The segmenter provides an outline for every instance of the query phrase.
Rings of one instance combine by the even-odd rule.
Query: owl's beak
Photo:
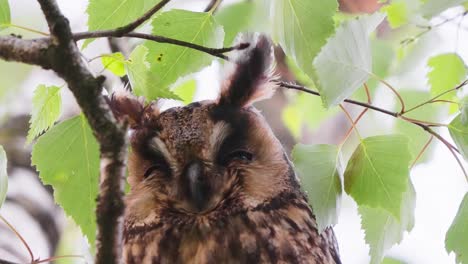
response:
[[[186,166],[185,173],[184,171],[185,180],[188,186],[187,191],[187,197],[190,203],[196,210],[200,212],[207,208],[208,203],[209,205],[211,189],[207,180],[204,174],[203,163],[198,160],[194,160]]]

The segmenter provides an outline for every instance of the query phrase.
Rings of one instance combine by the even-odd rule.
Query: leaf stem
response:
[[[455,103],[455,102],[447,100],[437,100],[437,99],[446,94],[451,92],[456,91],[460,89],[464,86],[468,84],[468,78],[461,83],[455,87],[451,89],[447,90],[432,98],[431,99],[417,105],[401,113],[402,115],[408,113],[425,105],[428,104],[436,102],[448,102]]]
[[[0,220],[5,223],[14,234],[20,239],[22,243],[26,248],[30,256],[32,262],[34,261],[34,257],[33,253],[31,249],[26,241],[16,229],[1,215],[0,216]]]
[[[356,126],[357,124],[368,110],[370,108],[364,108],[364,109],[353,122],[354,126],[352,126],[350,127],[341,141],[340,146],[343,146],[345,142],[346,142],[354,128],[355,124]],[[364,86],[367,98],[367,102],[370,104],[372,102],[370,94],[369,89],[366,83],[364,83]]]
[[[356,133],[361,142],[363,140],[356,126],[356,124],[353,120],[350,114],[342,104],[339,105],[339,106],[342,110],[347,118],[350,122],[352,127]]]
[[[405,112],[405,103],[402,97],[397,91],[395,88],[382,78],[381,78],[376,75],[372,73],[372,75],[388,88],[395,94],[400,102],[401,106],[400,114]]]
[[[38,260],[32,263],[36,264],[41,263],[48,262],[60,259],[69,258],[80,258],[84,260],[85,259],[84,256],[78,255],[64,255],[60,256],[55,256],[44,259]]]
[[[413,168],[417,162],[422,156],[432,141],[434,137],[435,136],[431,135],[428,140],[423,147],[413,162],[410,168]]]
[[[9,27],[12,27],[20,29],[31,32],[41,35],[45,36],[49,36],[49,34],[41,31],[26,27],[14,24],[10,24],[12,23],[8,24]]]

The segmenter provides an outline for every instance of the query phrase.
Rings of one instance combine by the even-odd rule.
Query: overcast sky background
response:
[[[455,263],[454,256],[446,253],[444,245],[445,234],[449,227],[457,211],[459,204],[468,188],[467,183],[456,162],[446,148],[437,141],[432,162],[415,166],[411,175],[417,194],[415,227],[410,234],[406,234],[402,243],[392,248],[388,255],[399,258],[409,263],[439,264],[444,263]],[[368,247],[364,241],[364,234],[360,227],[360,219],[357,213],[356,205],[352,199],[345,196],[338,225],[334,228],[340,245],[341,256],[345,263],[355,264],[368,263]],[[448,23],[423,36],[439,43],[431,46],[432,54],[457,51],[467,63],[468,61],[468,30],[457,30],[457,23]],[[24,112],[29,110],[33,91],[38,83],[62,85],[63,81],[55,77],[52,73],[35,68],[21,86],[22,92],[27,95],[15,101],[11,101],[7,106],[0,106],[0,112]],[[36,1],[30,0],[10,0],[13,22],[17,24],[45,31],[47,27],[42,19],[39,7]],[[86,11],[87,1],[58,0],[65,15],[69,18],[74,31],[86,31]],[[199,90],[195,99],[202,99],[213,98],[216,94],[219,65],[215,64],[200,73],[196,78]],[[423,65],[416,65],[404,79],[392,80],[397,87],[423,82],[421,71],[428,71]],[[91,58],[108,49],[106,41],[95,41],[84,53],[87,58]],[[202,10],[208,1],[191,1],[174,0],[177,6],[198,11]],[[461,11],[456,8],[446,11],[443,16],[450,17]],[[65,92],[65,102],[73,102],[69,94]],[[468,18],[460,24],[468,29]],[[451,138],[447,132],[443,132],[442,137]],[[64,102],[64,110],[69,112],[68,105]],[[445,120],[445,124],[451,120]]]

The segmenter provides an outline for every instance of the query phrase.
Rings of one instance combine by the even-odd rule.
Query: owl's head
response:
[[[131,127],[131,148],[128,167],[131,190],[127,198],[127,214],[142,221],[156,216],[164,210],[190,215],[204,215],[228,208],[250,208],[258,206],[285,191],[297,189],[297,182],[288,160],[281,145],[260,113],[252,106],[253,102],[270,96],[274,90],[274,83],[271,76],[273,62],[271,42],[264,36],[255,36],[248,49],[241,52],[240,56],[236,59],[232,70],[223,83],[218,100],[196,102],[184,107],[175,107],[160,113],[155,104],[144,105],[144,100],[126,96],[114,96],[110,104],[118,118],[126,117]]]

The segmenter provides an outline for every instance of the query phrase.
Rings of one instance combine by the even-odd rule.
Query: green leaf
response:
[[[305,124],[308,129],[313,130],[317,129],[320,124],[325,120],[333,116],[339,111],[335,108],[328,110],[324,108],[320,102],[320,98],[303,93],[299,93],[283,110],[282,115],[282,119],[285,125],[296,139],[300,138],[303,127]],[[308,114],[313,113],[315,114]]]
[[[314,59],[313,64],[316,69],[316,75],[314,80],[318,89],[321,93],[322,101],[326,107],[335,106],[339,104],[346,98],[352,95],[369,77],[372,71],[372,58],[369,40],[369,36],[382,21],[385,16],[379,13],[375,13],[372,15],[363,17],[345,22],[339,27],[335,35],[328,40],[326,45],[322,49],[319,55]]]
[[[457,54],[453,53],[447,53],[431,57],[428,61],[428,66],[431,68],[427,76],[431,89],[432,96],[437,96],[442,93],[455,87],[459,84],[466,78],[467,72],[465,65],[463,61]],[[442,96],[437,99],[452,100],[456,95],[456,91],[453,91]]]
[[[329,226],[333,226],[337,223],[342,194],[342,184],[341,179],[342,169],[342,165],[340,161],[338,147],[334,145],[306,145],[298,144],[293,149],[292,154],[294,165],[297,170],[302,182],[303,188],[307,191],[311,205],[316,216],[319,232],[321,232]]]
[[[392,28],[397,28],[408,23],[409,17],[408,10],[406,2],[402,1],[393,1],[392,3],[388,5],[383,7],[381,10],[387,14],[387,19],[389,23]]]
[[[430,18],[442,12],[451,7],[453,7],[464,3],[468,0],[427,0],[421,8],[421,12],[425,18]]]
[[[125,65],[127,74],[132,87],[134,93],[138,96],[144,96],[148,100],[155,100],[159,98],[163,98],[174,99],[180,100],[180,98],[166,87],[162,87],[155,85],[154,76],[150,74],[149,70],[149,66],[146,60],[147,53],[148,51],[146,47],[142,45],[138,45],[133,51],[130,56],[129,61]]]
[[[400,214],[403,194],[407,188],[409,173],[409,165],[411,157],[408,146],[408,138],[402,135],[386,135],[382,136],[376,136],[363,139],[349,160],[344,176],[345,188],[346,192],[354,198],[358,205],[383,209],[389,211],[396,219],[400,219]]]
[[[161,89],[168,89],[179,78],[195,72],[210,64],[214,57],[196,50],[185,47],[146,41],[144,45],[148,50],[146,61],[149,62],[149,72],[146,73],[147,79],[151,79],[150,86],[147,94],[152,95],[152,90],[156,88]],[[223,29],[214,20],[210,13],[204,13],[192,12],[184,10],[171,10],[171,11],[163,13],[153,19],[153,34],[172,38],[200,45],[207,47],[216,48],[222,47],[224,35]]]
[[[2,146],[0,144],[0,209],[4,202],[6,197],[8,186],[7,166],[7,157],[5,152]]]
[[[468,161],[468,124],[463,124],[462,119],[462,114],[458,114],[452,121],[449,125],[448,128],[451,136],[460,151],[465,159],[466,160]]]
[[[196,80],[192,79],[185,82],[178,86],[174,89],[174,93],[178,96],[185,105],[190,104],[193,100],[196,91],[197,85],[197,84]]]
[[[232,44],[237,34],[240,32],[246,31],[251,25],[253,16],[255,12],[256,5],[252,0],[247,2],[242,2],[233,4],[221,9],[215,16],[216,21],[223,26],[225,33],[224,46],[228,46]]]
[[[2,30],[10,26],[11,20],[10,8],[9,5],[8,0],[0,0],[0,30]]]
[[[105,69],[107,69],[117,76],[121,77],[125,75],[125,65],[126,61],[124,55],[120,52],[116,52],[118,53],[113,53],[108,55],[104,55],[101,59],[102,64]]]
[[[391,44],[387,41],[382,40],[374,37],[371,41],[372,59],[372,73],[381,78],[384,79],[391,73],[391,67],[394,60],[396,56],[393,48]],[[371,94],[374,94],[374,92],[380,82],[380,81],[375,78],[371,78],[366,81],[368,87]],[[362,87],[354,93],[352,97],[358,100],[363,101],[367,101],[367,95],[364,89]]]
[[[82,114],[73,118],[67,120],[55,126],[39,138],[32,151],[32,165],[35,165],[40,174],[40,177],[44,184],[53,185],[55,201],[62,207],[67,214],[73,218],[87,237],[90,244],[94,244],[96,225],[95,213],[96,201],[98,193],[99,163],[99,147],[85,118]]]
[[[468,263],[468,230],[467,226],[468,220],[468,193],[466,193],[460,205],[459,209],[455,218],[446,234],[445,242],[445,246],[448,253],[453,252],[455,253],[457,263],[461,263],[465,264]]]
[[[361,225],[364,230],[366,243],[370,246],[371,264],[376,264],[380,263],[386,252],[389,249],[395,244],[402,241],[404,232],[406,231],[410,232],[414,226],[415,196],[415,191],[412,184],[408,179],[407,188],[403,194],[400,216],[401,214],[400,221],[391,213],[381,208],[374,208],[366,206],[359,206],[358,210],[361,216]]]
[[[334,32],[334,22],[333,17],[338,8],[337,0],[331,0],[325,1],[319,0],[273,0],[273,7],[272,16],[270,19],[274,21],[272,27],[274,39],[281,45],[287,55],[291,57],[296,63],[311,79],[315,70],[311,62],[317,55],[329,36]]]
[[[399,260],[391,258],[386,257],[386,259],[385,257],[381,263],[382,264],[405,264],[405,263]]]
[[[99,30],[112,29],[127,25],[143,15],[147,11],[159,2],[161,0],[90,0],[87,8],[88,18],[88,30]],[[94,40],[88,39],[82,46],[85,47]]]
[[[60,87],[54,86],[50,86],[40,85],[36,88],[32,102],[33,107],[32,111],[32,115],[30,121],[30,126],[27,137],[27,144],[31,143],[38,135],[47,130],[57,121],[60,116],[61,110],[61,104]]]

